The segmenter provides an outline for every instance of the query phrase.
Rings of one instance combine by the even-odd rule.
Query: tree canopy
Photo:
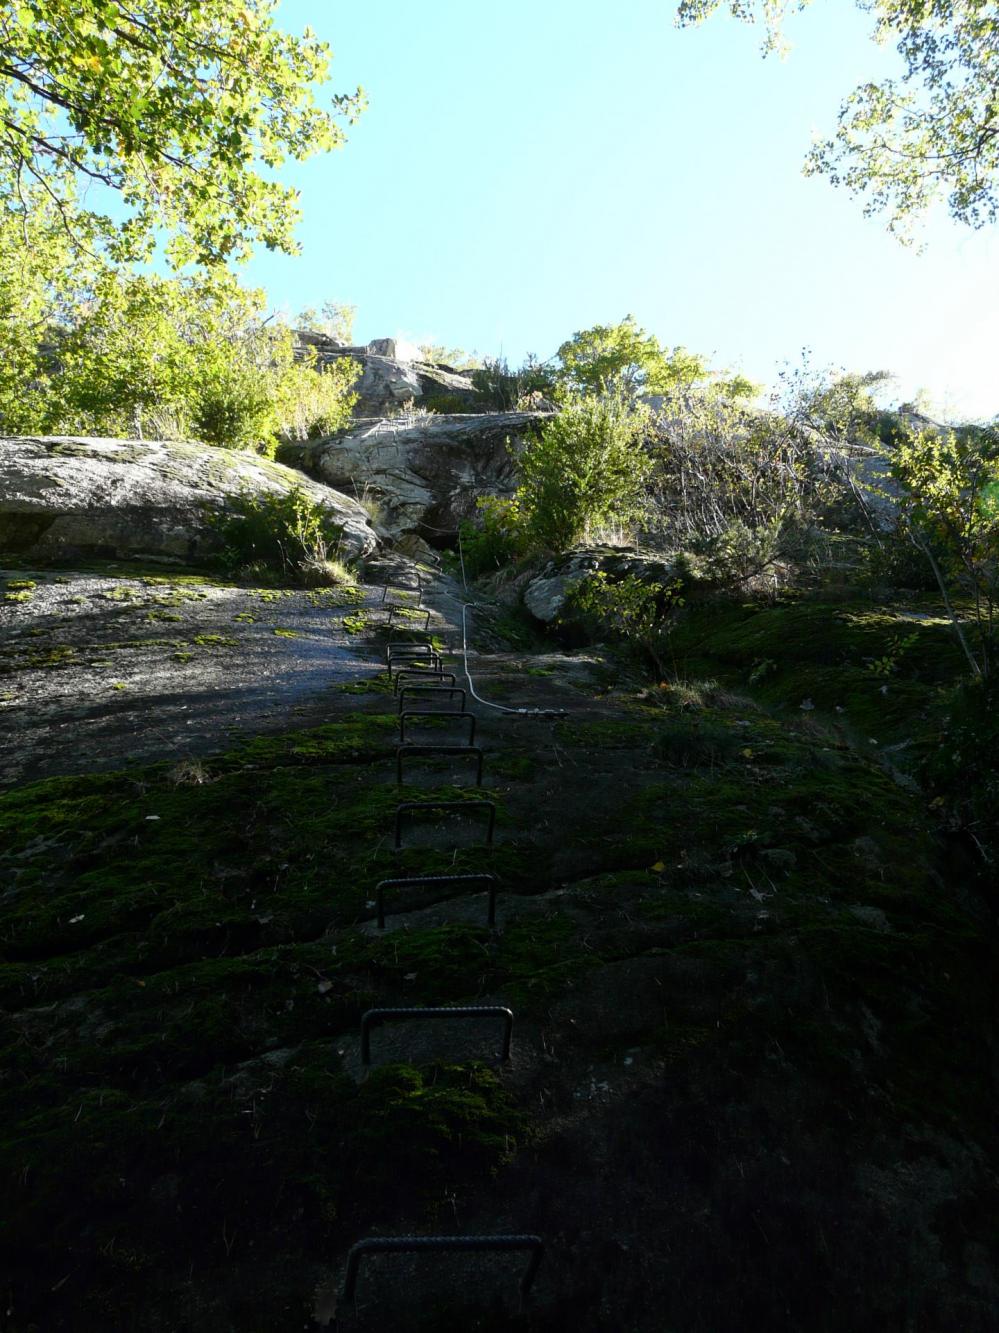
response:
[[[0,0],[0,203],[9,212],[27,216],[33,186],[43,189],[78,247],[104,244],[113,259],[143,258],[152,249],[157,225],[169,229],[168,251],[173,261],[211,264],[244,257],[254,242],[292,251],[296,192],[274,180],[272,172],[289,157],[300,160],[343,143],[342,119],[353,120],[363,105],[363,92],[333,96],[331,111],[317,105],[312,88],[328,79],[329,47],[307,31],[300,39],[277,30],[273,23],[275,0],[17,0]]]
[[[995,220],[999,210],[999,12],[993,0],[858,0],[875,18],[874,39],[881,43],[894,42],[904,68],[900,77],[859,85],[843,102],[834,135],[814,144],[806,160],[806,174],[820,174],[864,197],[866,213],[885,213],[891,230],[903,235],[912,219],[942,198],[954,219],[976,227]],[[791,0],[680,0],[679,22],[698,23],[725,3],[735,17],[766,24],[765,51],[782,47],[781,24]],[[794,8],[803,8],[811,0],[795,0]]]
[[[708,376],[708,367],[704,359],[679,346],[668,352],[661,347],[656,337],[638,326],[633,316],[627,315],[621,322],[610,326],[598,325],[576,333],[559,347],[557,355],[561,367],[555,372],[559,384],[573,393],[593,394],[646,392],[659,393],[687,386]]]
[[[663,348],[655,335],[646,333],[630,314],[613,326],[598,325],[577,332],[560,346],[556,355],[559,364],[552,372],[554,388],[563,394],[669,394],[711,381],[717,389],[730,397],[752,397],[758,388],[741,374],[726,380],[711,371],[705,358],[682,347]]]

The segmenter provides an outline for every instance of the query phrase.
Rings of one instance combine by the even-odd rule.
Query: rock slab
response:
[[[427,414],[361,422],[345,433],[322,439],[304,447],[303,467],[326,484],[360,493],[376,512],[374,523],[380,534],[395,541],[405,533],[416,533],[435,543],[436,537],[454,535],[461,520],[473,517],[480,495],[510,496],[518,481],[516,459],[528,432],[548,415],[537,411],[470,415]]]
[[[49,437],[0,437],[0,551],[42,560],[65,558],[139,558],[187,562],[202,560],[220,548],[220,538],[211,521],[233,498],[288,493],[297,487],[328,512],[343,529],[342,555],[349,559],[363,558],[377,547],[377,537],[363,508],[354,500],[281,465],[251,453],[221,449],[198,443],[53,436]]]

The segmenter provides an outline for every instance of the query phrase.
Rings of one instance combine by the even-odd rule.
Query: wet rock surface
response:
[[[378,668],[368,648],[348,627],[359,624],[381,595],[381,588],[302,590],[245,587],[181,573],[69,573],[24,568],[0,571],[0,599],[23,595],[24,601],[0,600],[0,783],[9,785],[53,774],[108,769],[146,760],[192,758],[242,735],[283,729],[324,718],[336,686],[361,680]]]

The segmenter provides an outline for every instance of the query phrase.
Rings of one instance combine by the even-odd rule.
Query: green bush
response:
[[[479,523],[464,521],[460,524],[461,555],[466,576],[471,578],[490,573],[517,560],[527,553],[528,545],[525,536],[519,508],[516,501],[497,497],[482,497],[477,502]]]
[[[504,358],[486,359],[481,367],[472,372],[472,381],[478,395],[481,407],[487,411],[517,411],[529,395],[539,393],[546,397],[551,394],[554,382],[551,371],[530,354],[522,367],[512,371]]]
[[[265,372],[245,362],[221,360],[205,370],[204,376],[196,389],[191,409],[192,426],[198,438],[210,444],[241,449],[251,449],[269,453],[273,451],[275,420],[274,405]]]
[[[544,423],[521,457],[522,482],[516,494],[525,538],[531,547],[561,553],[592,535],[593,530],[606,523],[626,523],[637,516],[651,464],[643,443],[649,413],[628,404],[622,396],[571,399],[558,414]]]
[[[661,674],[665,671],[662,653],[669,626],[669,612],[684,604],[682,579],[676,579],[667,584],[645,581],[632,574],[613,582],[604,571],[597,571],[587,576],[572,589],[567,598],[567,609],[573,618],[589,624],[593,629],[623,640],[649,657]]]
[[[314,502],[298,487],[289,492],[260,496],[245,495],[230,501],[229,510],[214,520],[224,542],[222,562],[232,570],[261,566],[279,576],[312,586],[325,581],[319,575],[322,570],[329,570],[332,578],[340,568],[338,557],[343,530],[322,507]]]
[[[264,316],[264,293],[243,288],[229,271],[197,272],[180,277],[166,277],[115,266],[72,249],[59,220],[40,199],[25,230],[0,217],[0,433],[56,433],[189,439],[194,435],[212,444],[272,452],[278,438],[303,439],[333,432],[345,423],[355,400],[350,390],[360,368],[345,359],[317,374],[314,362],[298,360],[292,331]]]

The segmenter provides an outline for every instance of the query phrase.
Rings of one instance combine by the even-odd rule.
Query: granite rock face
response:
[[[358,397],[354,415],[361,418],[386,416],[411,404],[417,408],[442,395],[466,403],[470,412],[475,412],[477,395],[470,376],[448,366],[423,361],[408,355],[415,350],[392,338],[376,339],[365,345],[347,345],[320,333],[299,330],[295,336],[304,354],[314,355],[318,369],[346,356],[361,365],[361,375],[353,388]]]
[[[221,542],[210,520],[234,496],[286,493],[298,487],[329,512],[343,529],[342,555],[350,559],[368,556],[379,544],[364,509],[352,499],[258,455],[195,443],[53,436],[0,438],[0,550],[39,559],[91,557],[194,561],[212,553]]]
[[[546,418],[544,413],[518,412],[475,415],[428,415],[359,422],[353,430],[306,445],[302,465],[326,484],[361,494],[375,515],[374,524],[380,535],[394,540],[406,533],[416,533],[437,545],[439,537],[454,537],[461,520],[473,517],[480,495],[511,496],[517,485],[516,457],[530,428]]]

